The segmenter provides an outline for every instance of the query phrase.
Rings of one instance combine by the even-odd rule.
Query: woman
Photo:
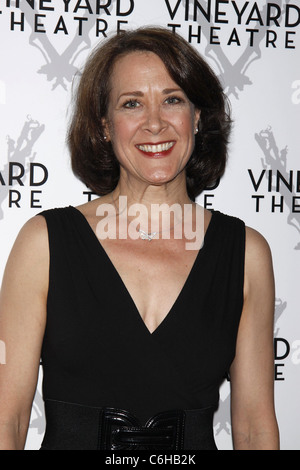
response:
[[[2,448],[23,448],[25,440],[41,355],[44,369],[43,389],[47,426],[42,449],[216,449],[213,434],[213,414],[218,404],[219,386],[226,373],[230,372],[234,449],[278,449],[278,433],[273,402],[273,326],[274,286],[270,250],[262,236],[235,218],[201,209],[194,201],[205,187],[223,175],[230,122],[220,84],[206,63],[183,39],[159,28],[143,28],[114,37],[96,49],[85,67],[77,94],[77,104],[68,135],[74,171],[100,198],[81,206],[50,210],[30,220],[21,231],[10,256],[4,277],[1,298],[1,338],[7,346],[7,365],[1,369],[0,440]],[[197,243],[191,247],[191,233]]]

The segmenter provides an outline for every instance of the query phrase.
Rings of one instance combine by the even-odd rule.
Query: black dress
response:
[[[206,233],[203,247],[199,252],[185,284],[167,316],[153,333],[149,332],[122,280],[84,216],[73,206],[43,212],[48,228],[50,256],[50,275],[47,308],[47,322],[42,351],[43,379],[43,395],[45,402],[46,430],[41,449],[138,449],[142,448],[199,449],[216,449],[213,434],[213,414],[219,402],[219,387],[229,369],[235,354],[237,332],[243,304],[245,225],[239,219],[214,211]],[[155,428],[154,434],[147,438],[150,428]]]

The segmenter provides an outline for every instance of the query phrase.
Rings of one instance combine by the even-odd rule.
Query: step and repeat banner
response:
[[[13,242],[22,225],[30,218],[44,209],[84,203],[95,196],[72,175],[66,143],[66,131],[72,107],[72,86],[91,49],[115,32],[145,25],[159,25],[181,35],[203,54],[221,80],[231,103],[234,123],[229,151],[230,157],[225,175],[215,187],[207,188],[198,200],[200,204],[241,218],[248,225],[261,232],[268,241],[273,254],[276,288],[274,343],[276,409],[280,429],[282,450],[300,450],[300,173],[300,1],[182,0],[0,0],[0,238],[0,281]],[[213,422],[217,446],[222,450],[232,450],[230,415],[230,384],[225,381],[220,388],[220,405]],[[26,449],[38,449],[43,437],[45,424],[41,390],[42,374],[41,370],[32,413]],[[0,361],[6,361],[3,352]]]

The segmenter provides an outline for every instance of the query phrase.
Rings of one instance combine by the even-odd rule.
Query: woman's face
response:
[[[153,185],[160,185],[170,182],[179,177],[185,178],[184,169],[193,151],[195,130],[199,120],[200,113],[188,99],[184,92],[172,79],[160,58],[156,54],[149,52],[133,52],[118,59],[113,69],[111,80],[111,89],[107,120],[104,121],[107,137],[111,142],[116,156],[120,164],[121,170],[120,177],[124,176]]]

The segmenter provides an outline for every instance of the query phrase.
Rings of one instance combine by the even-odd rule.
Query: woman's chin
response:
[[[143,178],[143,180],[153,185],[163,185],[171,182],[178,177],[178,172],[172,171],[166,171],[160,170],[154,172],[144,173]]]

